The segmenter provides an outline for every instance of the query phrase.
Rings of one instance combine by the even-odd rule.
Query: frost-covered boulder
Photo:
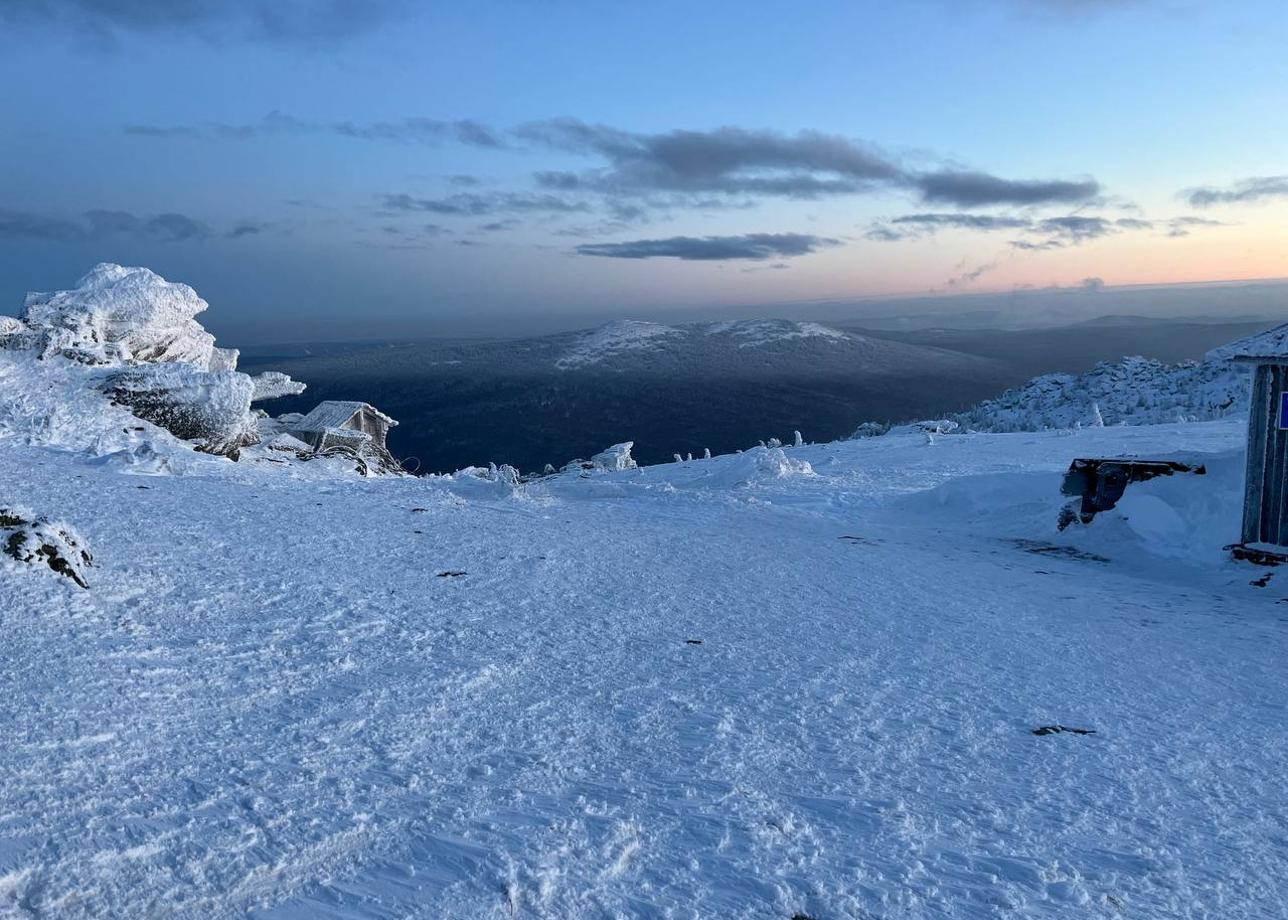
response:
[[[166,429],[179,438],[199,442],[198,450],[236,458],[240,448],[259,441],[258,427],[250,409],[254,386],[251,377],[234,371],[203,372],[181,362],[152,365],[139,365],[110,372],[103,380],[102,389],[115,403],[128,407],[133,414]]]
[[[610,470],[627,470],[637,468],[637,464],[631,455],[633,440],[614,445],[591,457],[590,462],[595,469]]]
[[[43,355],[58,354],[84,363],[113,365],[134,363],[182,362],[203,370],[233,370],[237,352],[215,348],[214,339],[194,318],[209,306],[189,285],[169,282],[145,268],[102,263],[94,267],[72,290],[26,295],[24,318],[27,328],[40,334]]]
[[[47,566],[54,572],[69,578],[82,588],[89,587],[85,571],[92,565],[92,557],[83,538],[69,525],[43,517],[37,517],[24,510],[0,508],[0,548],[5,554],[21,563]]]

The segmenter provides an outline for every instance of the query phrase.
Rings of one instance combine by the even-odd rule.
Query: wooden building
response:
[[[1218,349],[1218,355],[1251,367],[1252,375],[1247,444],[1247,458],[1241,543],[1232,548],[1237,557],[1269,562],[1288,561],[1288,323]]]
[[[386,440],[388,430],[399,423],[367,403],[354,401],[324,401],[286,430],[289,434],[309,445],[316,451],[323,451],[335,447],[344,447],[359,451],[366,446],[381,454],[387,453]]]

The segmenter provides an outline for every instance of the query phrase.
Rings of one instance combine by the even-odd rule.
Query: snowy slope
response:
[[[555,362],[558,368],[568,369],[610,360],[627,349],[644,349],[661,344],[660,340],[666,337],[681,334],[679,329],[661,324],[641,321],[622,320],[609,323],[578,335],[570,349]]]
[[[1263,589],[1219,550],[1236,533],[1240,424],[1210,423],[939,439],[898,436],[541,481],[516,490],[472,477],[415,479],[304,478],[314,469],[192,455],[182,475],[142,475],[84,452],[0,439],[0,480],[7,495],[76,524],[96,553],[87,591],[54,574],[5,562],[0,571],[0,636],[8,653],[0,677],[6,745],[0,747],[0,914],[72,917],[793,917],[1271,917],[1285,914],[1284,711],[1288,641],[1277,576]],[[1138,514],[1107,515],[1084,530],[1055,534],[1059,473],[1072,456],[1125,453],[1203,457],[1212,475],[1141,486]],[[1039,552],[1019,539],[1100,554],[1110,562]],[[1035,738],[1032,728],[1057,723],[1097,731]]]

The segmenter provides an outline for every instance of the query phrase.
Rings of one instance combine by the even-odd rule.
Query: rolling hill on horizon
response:
[[[664,462],[677,453],[731,452],[773,437],[788,441],[798,429],[808,441],[845,437],[864,421],[895,422],[958,412],[1045,372],[1085,372],[1097,362],[1135,353],[1169,362],[1199,357],[1210,348],[1263,327],[1265,323],[1173,323],[1113,318],[1056,329],[881,332],[792,320],[752,320],[681,324],[617,320],[591,329],[529,338],[259,347],[242,356],[244,367],[283,370],[310,387],[303,395],[271,403],[271,412],[306,411],[325,398],[371,402],[400,421],[388,439],[395,456],[416,459],[421,471],[438,472],[495,462],[533,471],[589,455],[613,443],[632,439],[640,463]]]
[[[622,320],[584,331],[516,340],[452,341],[365,347],[294,359],[278,356],[246,357],[247,366],[273,366],[310,385],[305,395],[273,403],[272,412],[305,411],[322,399],[359,399],[371,402],[401,422],[389,435],[394,455],[419,459],[421,470],[440,471],[504,461],[527,472],[585,457],[612,443],[633,439],[640,462],[662,462],[677,453],[730,452],[772,437],[789,440],[797,429],[812,441],[844,436],[865,418],[896,419],[929,411],[951,391],[950,407],[962,408],[1003,388],[1010,380],[1003,362],[935,347],[876,338],[813,323],[779,320],[667,325]]]

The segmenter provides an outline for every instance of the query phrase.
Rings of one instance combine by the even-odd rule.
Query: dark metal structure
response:
[[[1205,467],[1164,460],[1159,461],[1122,458],[1085,458],[1074,460],[1064,478],[1061,489],[1063,494],[1081,499],[1062,510],[1059,521],[1059,529],[1063,529],[1076,520],[1089,525],[1097,513],[1114,508],[1130,484],[1177,473],[1206,474]]]

